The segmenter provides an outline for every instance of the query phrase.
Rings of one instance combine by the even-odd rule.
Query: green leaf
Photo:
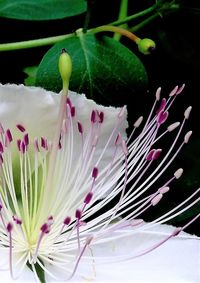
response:
[[[0,0],[0,17],[12,18],[16,19],[25,20],[48,20],[59,19],[76,15],[80,14],[86,11],[86,0]]]
[[[37,263],[34,265],[35,269],[35,270],[39,279],[41,283],[46,283],[45,276],[45,275],[44,271],[38,263]],[[32,271],[33,271],[31,264],[27,263],[28,268]],[[40,260],[43,265],[44,263]]]
[[[24,67],[23,72],[28,75],[26,79],[25,77],[24,84],[27,86],[33,86],[35,85],[37,72],[38,66],[30,66],[25,68]]]
[[[127,102],[127,98],[132,98],[132,96],[145,88],[147,83],[147,75],[144,67],[138,57],[122,44],[108,37],[96,37],[93,35],[87,35],[81,34],[81,35],[67,39],[58,43],[47,52],[40,63],[37,74],[36,85],[41,86],[49,90],[52,90],[57,92],[61,90],[62,84],[58,69],[58,59],[62,48],[65,48],[72,58],[73,68],[70,84],[70,89],[79,93],[85,93],[89,97],[100,103],[107,104],[123,104]]]

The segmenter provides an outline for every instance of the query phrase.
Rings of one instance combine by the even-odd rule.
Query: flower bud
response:
[[[156,45],[154,41],[150,39],[146,38],[142,39],[140,39],[137,43],[139,51],[144,54],[146,55],[151,53],[151,51],[153,51],[156,47]]]
[[[58,64],[60,75],[62,79],[63,85],[63,91],[66,92],[67,92],[72,71],[72,63],[71,58],[68,53],[67,53],[65,49],[62,49],[61,56],[60,54],[59,60],[59,64]]]

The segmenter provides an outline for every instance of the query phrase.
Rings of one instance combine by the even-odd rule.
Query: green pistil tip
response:
[[[69,85],[69,81],[71,76],[72,70],[72,62],[71,58],[68,53],[67,53],[65,49],[62,49],[61,56],[60,54],[59,61],[59,65],[58,63],[60,75],[62,79],[63,87],[63,91],[67,93]]]
[[[142,39],[139,39],[137,42],[138,48],[140,52],[146,55],[151,53],[154,49],[155,51],[156,46],[155,42],[153,40],[146,38]]]

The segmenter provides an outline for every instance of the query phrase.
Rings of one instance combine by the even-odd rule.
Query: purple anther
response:
[[[83,134],[83,127],[81,123],[79,122],[77,122],[78,130],[80,134]]]
[[[96,167],[94,167],[92,172],[92,176],[95,180],[97,178],[98,174],[98,168]]]
[[[13,225],[10,221],[7,225],[6,230],[7,228],[8,233],[12,233],[11,232],[13,229]]]
[[[163,110],[165,109],[166,105],[166,100],[167,99],[163,98],[160,103],[160,105],[156,113],[158,113]]]
[[[153,160],[159,159],[157,158],[159,157],[161,152],[162,152],[162,149],[157,149],[154,153],[152,157]]]
[[[63,224],[65,225],[69,225],[71,221],[71,218],[68,216],[64,219]]]
[[[44,223],[41,227],[41,229],[40,227],[41,232],[46,234],[50,232],[50,228],[48,224],[46,223]]]
[[[99,115],[99,122],[102,123],[103,123],[104,119],[104,112],[100,112]]]
[[[21,225],[22,223],[22,222],[17,216],[13,215],[13,220],[17,225]]]
[[[147,162],[148,161],[151,161],[153,158],[153,156],[156,151],[157,150],[153,149],[149,151],[146,157]]]
[[[9,143],[10,143],[14,140],[13,139],[10,129],[7,129],[6,134],[6,138]]]
[[[17,147],[20,152],[21,150],[21,139],[17,139]]]
[[[91,192],[89,192],[86,196],[84,200],[85,205],[86,204],[89,204],[93,196],[93,193]]]
[[[20,146],[20,151],[24,154],[26,150],[26,146],[24,142],[25,141],[21,141]]]
[[[91,114],[91,122],[94,123],[96,122],[96,111],[94,109]]]
[[[3,153],[4,152],[4,148],[2,142],[0,140],[0,153]]]
[[[167,120],[168,116],[168,112],[163,110],[161,111],[160,111],[157,117],[157,120],[158,124],[162,124]]]
[[[25,129],[23,125],[19,124],[16,125],[16,126],[18,129],[19,130],[22,132],[25,132]]]
[[[67,97],[66,102],[69,106],[71,110],[72,107],[72,104],[70,99],[71,98]]]
[[[82,215],[82,211],[79,209],[77,209],[75,213],[75,217],[79,220],[80,220]]]
[[[41,147],[45,149],[47,148],[47,142],[45,138],[43,137],[41,137]]]
[[[26,146],[28,146],[29,142],[29,137],[27,132],[24,136],[23,140]]]
[[[0,154],[0,165],[2,165],[3,161],[3,157],[1,153]]]
[[[71,109],[71,117],[75,117],[76,110],[74,106],[72,106]]]
[[[3,207],[1,203],[0,204],[0,211],[1,211]]]

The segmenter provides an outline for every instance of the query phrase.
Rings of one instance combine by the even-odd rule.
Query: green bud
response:
[[[67,53],[65,49],[62,49],[62,50],[61,54],[59,58],[59,62],[58,67],[59,65],[59,71],[62,79],[63,85],[63,91],[66,92],[68,91],[70,76],[71,78],[72,68],[72,62],[71,58],[68,53]]]
[[[137,44],[138,46],[139,51],[144,54],[146,55],[151,53],[151,51],[153,51],[156,47],[156,45],[154,41],[150,39],[146,38],[138,40]]]

